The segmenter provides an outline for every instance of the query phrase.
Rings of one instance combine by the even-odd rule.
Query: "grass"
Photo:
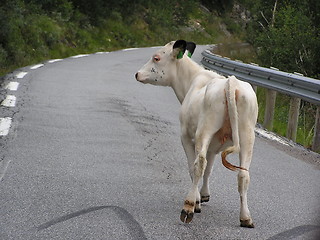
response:
[[[315,123],[316,113],[316,106],[304,101],[301,101],[298,123],[297,135],[296,142],[302,145],[307,148],[311,149],[313,139]],[[276,104],[273,127],[272,131],[282,136],[286,136],[287,127],[290,104],[290,96],[279,93],[277,93]],[[264,119],[265,107],[266,89],[258,88],[257,95],[259,107],[259,111],[258,122],[263,123]]]

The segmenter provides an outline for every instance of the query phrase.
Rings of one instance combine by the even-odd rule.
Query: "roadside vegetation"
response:
[[[272,66],[287,72],[297,72],[309,77],[320,79],[320,1],[316,0],[292,0],[288,1],[272,0],[242,0],[243,4],[249,9],[252,14],[252,19],[248,25],[246,38],[248,42],[252,44],[257,55],[258,63],[263,66],[269,67]],[[297,135],[297,142],[309,148],[312,144],[316,115],[316,107],[305,101],[301,101],[298,130]],[[277,94],[275,118],[273,131],[285,137],[290,103],[290,97],[281,94]],[[265,90],[260,88],[258,92],[259,106],[259,122],[261,122],[264,115],[264,100]]]
[[[254,62],[267,67],[272,66],[288,72],[299,72],[309,77],[320,78],[320,39],[319,35],[320,27],[320,0],[292,0],[288,1],[268,0],[165,0],[161,1],[145,0],[107,0],[2,0],[0,7],[0,77],[17,68],[36,63],[49,59],[62,58],[77,54],[116,50],[122,48],[161,45],[169,41],[181,38],[201,44],[223,43],[225,45],[243,42],[250,43],[249,51],[225,51],[225,55],[239,59],[245,62]],[[308,147],[311,145],[315,114],[315,107],[302,101],[299,121],[298,142]],[[273,131],[285,135],[290,98],[279,94],[277,98],[277,108]],[[264,113],[264,90],[259,88],[258,95],[260,107],[259,119],[261,123]]]

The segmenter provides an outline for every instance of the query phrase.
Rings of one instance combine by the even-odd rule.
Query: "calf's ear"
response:
[[[187,50],[187,54],[191,59],[191,57],[193,54],[196,47],[196,44],[193,42],[187,42],[186,48]]]
[[[184,40],[178,40],[174,43],[173,48],[173,57],[177,59],[181,59],[183,56],[186,50],[187,46],[187,42]]]

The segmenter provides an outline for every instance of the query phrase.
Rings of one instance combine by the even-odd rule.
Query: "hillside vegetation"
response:
[[[0,75],[18,67],[27,65],[41,61],[45,59],[61,58],[80,53],[88,53],[115,50],[120,48],[162,45],[169,41],[180,38],[184,38],[200,43],[212,43],[223,39],[225,34],[221,28],[224,24],[218,14],[214,14],[201,4],[200,1],[190,0],[181,1],[173,0],[154,1],[150,0],[135,0],[131,1],[119,0],[95,0],[91,1],[81,0],[2,0],[3,4],[0,5]],[[222,11],[220,6],[216,11]]]
[[[80,53],[87,53],[101,51],[108,51],[128,47],[136,47],[156,45],[162,45],[168,41],[180,38],[184,38],[199,44],[239,41],[241,39],[250,42],[256,49],[259,63],[268,66],[275,66],[285,71],[298,72],[314,77],[319,76],[320,56],[319,26],[320,22],[320,2],[316,0],[292,0],[288,1],[264,0],[166,0],[159,1],[147,0],[107,0],[2,0],[0,7],[0,75],[14,68],[52,58],[61,58]]]

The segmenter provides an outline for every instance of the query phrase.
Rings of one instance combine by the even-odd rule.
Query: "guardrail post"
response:
[[[320,152],[320,107],[318,104],[316,114],[316,120],[315,124],[314,135],[312,147],[312,150],[316,152]]]
[[[266,100],[266,105],[265,110],[263,127],[264,127],[269,130],[271,130],[273,129],[273,125],[274,113],[275,108],[276,94],[277,92],[273,90],[267,89]]]
[[[300,107],[301,99],[296,97],[292,97],[290,101],[290,105],[288,121],[286,136],[289,139],[296,141],[297,132],[298,124],[299,111]]]

